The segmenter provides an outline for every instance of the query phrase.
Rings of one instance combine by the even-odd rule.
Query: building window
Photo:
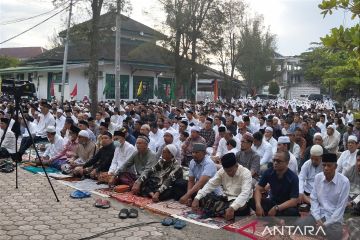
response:
[[[55,84],[61,84],[62,82],[62,73],[53,73],[53,77],[52,79]],[[68,84],[69,82],[69,74],[67,71],[66,75],[65,84]]]
[[[103,93],[104,94],[106,99],[115,99],[115,75],[113,74],[106,74],[105,84],[104,88]],[[127,75],[121,75],[120,78],[120,98],[123,99],[128,99],[129,97],[129,76]]]

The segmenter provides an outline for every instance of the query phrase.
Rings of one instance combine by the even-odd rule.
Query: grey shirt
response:
[[[358,197],[356,196],[360,195],[360,173],[356,165],[353,166],[347,169],[344,174],[349,180],[350,182],[350,194],[349,194],[351,198]]]
[[[237,152],[236,157],[237,162],[244,167],[251,171],[253,171],[258,175],[253,177],[257,179],[260,174],[260,156],[253,150],[251,149],[247,151],[241,151]]]
[[[125,171],[133,166],[135,167],[135,172],[137,176],[137,177],[141,177],[144,175],[146,175],[157,162],[156,158],[155,153],[148,149],[146,153],[145,154],[141,154],[136,150],[133,154],[124,164],[118,171],[116,175],[119,175],[120,173]]]

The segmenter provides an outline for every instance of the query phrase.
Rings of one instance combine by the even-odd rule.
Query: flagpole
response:
[[[69,35],[71,19],[72,9],[72,2],[73,2],[72,0],[70,1],[69,12],[68,23],[67,28],[65,45],[63,62],[62,75],[62,79],[61,96],[61,106],[63,106],[64,98],[64,92],[66,76],[67,61],[68,53]],[[70,87],[70,84],[69,85]]]

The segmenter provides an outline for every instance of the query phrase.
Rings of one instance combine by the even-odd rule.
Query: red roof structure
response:
[[[15,48],[0,48],[0,56],[5,56],[17,58],[20,60],[26,60],[34,57],[43,53],[48,50],[41,47],[17,47]]]

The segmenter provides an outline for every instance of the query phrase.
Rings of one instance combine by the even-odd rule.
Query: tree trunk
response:
[[[89,76],[89,92],[91,103],[90,111],[92,116],[95,116],[98,109],[98,57],[99,59],[98,53],[100,41],[99,28],[99,24],[100,16],[103,0],[92,0],[92,5],[91,3],[93,17],[92,18],[90,34],[89,38],[90,40],[90,53]]]

